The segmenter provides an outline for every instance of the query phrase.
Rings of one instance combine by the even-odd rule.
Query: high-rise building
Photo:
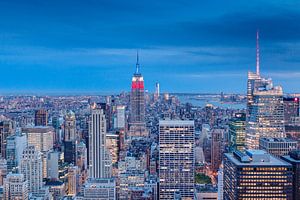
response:
[[[44,152],[46,152],[53,148],[53,140],[54,130],[52,127],[44,126],[37,126],[35,127],[30,127],[22,128],[22,132],[26,134],[27,138],[28,146],[34,146],[36,150],[43,153]]]
[[[117,105],[117,111],[116,124],[116,128],[120,129],[124,129],[125,127],[125,106],[123,106],[119,105],[118,107]]]
[[[296,150],[298,145],[298,142],[290,139],[284,138],[260,138],[259,145],[259,149],[264,150],[269,153],[273,155],[278,157],[286,155],[288,155],[289,152],[293,150]]]
[[[27,182],[23,174],[15,174],[9,173],[5,179],[3,188],[4,190],[4,199],[11,200],[28,200],[29,193],[28,188],[28,180]]]
[[[47,126],[48,124],[48,114],[47,110],[43,109],[39,109],[41,110],[36,110],[35,113],[35,126]]]
[[[13,122],[9,120],[5,120],[0,122],[0,153],[2,157],[2,158],[6,158],[6,151],[7,141],[7,137],[13,134],[14,130],[13,129]]]
[[[23,152],[27,146],[27,140],[26,135],[22,134],[24,135],[12,135],[8,137],[7,138],[6,159],[7,161],[7,168],[8,172],[17,172],[19,167],[20,166]]]
[[[292,124],[292,123],[296,117],[299,117],[299,98],[295,97],[285,97],[283,98],[284,108],[284,120],[286,125]]]
[[[69,110],[64,119],[64,141],[75,141],[76,139],[76,118],[74,112],[70,111]]]
[[[4,180],[6,177],[8,173],[7,172],[7,161],[5,159],[1,158],[0,161],[0,186],[3,186],[4,182]]]
[[[242,151],[245,149],[246,128],[246,114],[244,113],[236,113],[234,118],[231,121],[229,125],[229,150],[232,151],[237,150],[235,149]]]
[[[142,75],[139,70],[139,58],[137,53],[137,55],[136,71],[134,74],[132,78],[131,90],[130,101],[130,112],[129,129],[130,127],[129,133],[129,137],[142,137],[147,136],[147,133],[145,125],[145,97],[144,84],[144,80]]]
[[[68,163],[72,163],[75,164],[76,156],[76,141],[65,141],[64,144],[64,161]]]
[[[75,163],[76,155],[76,137],[77,139],[76,130],[76,118],[74,112],[70,111],[68,111],[64,119],[64,161],[68,163]]]
[[[75,152],[77,152],[76,157],[76,166],[78,166],[79,167],[81,171],[85,171],[87,168],[88,167],[87,162],[87,151],[86,144],[83,142],[79,142],[81,143],[78,143],[76,147],[77,151]]]
[[[159,195],[159,199],[173,199],[175,192],[179,192],[183,199],[194,199],[194,179],[195,157],[194,152],[195,136],[195,132],[194,121],[180,121],[163,120],[159,122],[159,178],[160,180],[159,184],[160,190]]]
[[[158,100],[160,96],[160,86],[158,82],[155,84],[155,91],[154,96],[154,100]]]
[[[106,119],[104,114],[103,109],[101,109],[95,108],[91,110],[91,119],[89,129],[89,177],[92,178],[108,178],[108,174],[106,164],[107,153],[106,146]]]
[[[96,199],[99,200],[116,200],[116,184],[114,179],[88,179],[86,183],[84,184],[82,189],[83,191],[83,197],[81,197],[81,199],[86,200]]]
[[[283,91],[281,86],[273,86],[272,80],[263,78],[260,75],[259,50],[259,35],[257,31],[256,40],[257,45],[256,52],[256,73],[250,72],[248,73],[247,94],[247,116],[246,139],[246,147],[249,149],[258,149],[259,145],[259,141],[260,137],[276,137],[278,138],[285,137],[284,116],[283,95]]]
[[[247,150],[246,154],[239,151],[236,151],[232,153],[226,153],[224,160],[224,183],[223,187],[224,193],[223,200],[250,199],[281,199],[292,200],[292,181],[293,174],[292,169],[292,165],[277,158],[272,156],[266,152],[261,150]]]
[[[223,196],[224,192],[223,188],[224,182],[224,172],[223,165],[221,165],[220,169],[219,167],[218,176],[218,198],[216,199],[221,200],[223,200]]]
[[[68,169],[68,195],[71,196],[76,196],[77,192],[78,194],[79,188],[79,170],[77,166],[75,166],[71,165]]]
[[[251,111],[249,117],[247,121],[246,140],[246,144],[249,149],[257,149],[259,146],[259,141],[260,137],[273,137],[280,138],[285,137],[284,117],[283,106],[283,92],[281,86],[273,87],[271,82],[262,87],[255,88],[253,97],[253,101]]]
[[[112,165],[117,164],[118,160],[119,152],[119,135],[115,133],[108,133],[106,136],[106,147],[109,152],[109,153],[112,157]]]
[[[213,129],[211,133],[211,170],[215,173],[219,170],[220,164],[221,166],[223,156],[224,148],[223,144],[224,140],[224,129]]]
[[[290,152],[289,155],[283,156],[282,159],[287,162],[291,164],[293,169],[293,179],[292,183],[293,187],[293,200],[300,199],[300,150],[294,150]]]
[[[24,178],[28,181],[29,191],[30,193],[35,194],[39,194],[43,186],[43,178],[42,159],[41,154],[40,152],[36,150],[34,146],[28,146],[23,152],[22,156],[21,165],[21,173],[24,174]]]
[[[51,151],[47,153],[47,178],[53,180],[58,180],[59,178],[59,155],[60,153],[56,151]]]

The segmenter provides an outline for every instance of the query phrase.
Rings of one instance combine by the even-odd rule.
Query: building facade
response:
[[[194,199],[194,176],[195,160],[194,149],[195,139],[194,121],[179,121],[163,120],[159,122],[159,189],[159,199],[173,199],[175,192],[179,192],[183,199]]]
[[[279,157],[284,155],[288,155],[289,152],[298,148],[298,142],[290,139],[284,138],[260,138],[259,147],[259,149],[265,150],[267,152],[275,156]]]
[[[224,160],[224,183],[223,187],[224,193],[223,200],[250,199],[279,199],[292,200],[293,182],[293,178],[292,165],[277,158],[272,156],[266,152],[261,150],[247,150],[246,153],[236,151],[232,153],[226,153]]]

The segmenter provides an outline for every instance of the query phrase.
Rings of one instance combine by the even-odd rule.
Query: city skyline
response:
[[[136,49],[140,50],[141,71],[145,77],[145,88],[151,92],[155,91],[155,83],[160,82],[162,92],[179,92],[208,93],[231,92],[244,93],[247,81],[247,71],[255,71],[255,46],[256,29],[260,29],[261,71],[262,76],[272,77],[276,85],[282,85],[285,92],[299,92],[298,87],[300,72],[298,68],[299,42],[298,25],[300,4],[295,1],[263,1],[255,1],[248,5],[242,2],[234,2],[226,4],[219,2],[213,3],[193,1],[160,2],[153,3],[130,1],[123,2],[109,1],[58,1],[44,2],[32,1],[26,2],[16,1],[0,1],[0,10],[2,14],[0,40],[0,62],[2,73],[8,75],[3,77],[0,86],[0,92],[4,94],[13,94],[20,93],[25,94],[97,94],[118,93],[122,91],[129,91],[130,87],[129,81],[134,70]],[[181,84],[177,83],[182,80],[186,80]]]

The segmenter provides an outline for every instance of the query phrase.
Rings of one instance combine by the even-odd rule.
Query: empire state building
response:
[[[146,137],[148,134],[146,130],[145,121],[145,101],[144,84],[144,80],[142,74],[140,73],[139,56],[137,53],[137,57],[136,70],[132,78],[131,90],[130,101],[130,111],[129,132],[129,136],[130,138],[137,137]]]

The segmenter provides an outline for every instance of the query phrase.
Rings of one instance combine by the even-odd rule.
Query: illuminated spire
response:
[[[256,40],[256,74],[259,75],[260,75],[260,66],[259,57],[260,59],[259,50],[259,32],[257,29]]]
[[[137,57],[136,66],[136,70],[135,74],[139,74],[139,52],[137,49]]]

